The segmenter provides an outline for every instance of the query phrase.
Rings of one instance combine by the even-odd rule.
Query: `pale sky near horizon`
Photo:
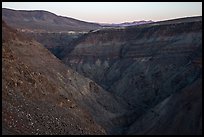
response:
[[[43,10],[51,12],[58,15],[69,17],[81,20],[90,22],[107,23],[116,23],[129,22],[143,20],[151,20],[156,21],[165,20],[184,17],[197,16],[202,16],[202,2],[2,2],[2,8],[6,8],[18,10]]]

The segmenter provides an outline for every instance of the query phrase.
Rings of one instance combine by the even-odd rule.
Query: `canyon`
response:
[[[155,120],[166,117],[161,121],[170,121],[175,118],[175,123],[170,126],[165,123],[157,123],[153,126],[161,128],[149,131],[143,127],[144,131],[134,131],[133,128],[131,133],[156,134],[169,134],[173,133],[182,134],[188,132],[181,128],[191,123],[180,122],[182,119],[176,113],[177,107],[185,102],[180,102],[174,107],[166,105],[156,111],[157,107],[170,97],[172,99],[168,100],[171,105],[176,99],[176,95],[186,88],[186,92],[190,92],[187,87],[195,84],[193,83],[201,84],[201,80],[202,69],[201,65],[202,61],[202,20],[199,16],[198,18],[190,18],[164,22],[160,22],[156,24],[148,24],[140,26],[100,30],[95,32],[89,33],[79,40],[74,49],[70,52],[63,49],[61,57],[64,63],[71,67],[81,74],[93,80],[109,92],[119,96],[125,100],[131,108],[132,112],[128,116],[128,121],[126,127],[135,127],[142,130],[142,129],[137,126],[143,126],[150,122],[143,119],[143,124],[139,125],[140,118],[147,113],[157,113],[151,118]],[[196,114],[193,119],[199,121],[202,112],[200,111],[197,118]],[[193,93],[196,94],[201,94],[202,88],[194,86],[195,90],[197,90],[201,93]],[[166,111],[170,111],[172,113],[164,113],[160,111],[164,107]],[[197,101],[201,103],[202,98],[197,95]],[[202,132],[195,128],[194,132]],[[185,125],[175,124],[179,122],[183,123]],[[185,120],[185,115],[181,117]],[[132,124],[133,121],[138,124]],[[171,97],[174,96],[175,100]]]
[[[2,122],[4,134],[107,134],[115,135],[138,134],[162,135],[166,134],[193,135],[202,134],[202,33],[202,17],[190,17],[150,23],[139,25],[116,27],[102,27],[95,24],[89,23],[86,29],[78,24],[78,29],[71,29],[66,26],[66,32],[62,32],[58,26],[53,27],[47,27],[47,30],[42,27],[43,31],[39,31],[30,26],[36,26],[41,25],[49,20],[50,26],[55,25],[50,19],[57,20],[63,18],[54,16],[50,13],[39,11],[28,12],[23,10],[17,12],[4,9],[2,16],[4,21],[2,27],[3,42],[2,49],[3,51],[2,60],[2,85]],[[33,18],[37,16],[44,21],[30,21],[28,25],[23,25],[28,17]],[[16,13],[26,15],[25,19],[17,20],[13,17]],[[22,29],[27,30],[31,31],[22,31]]]

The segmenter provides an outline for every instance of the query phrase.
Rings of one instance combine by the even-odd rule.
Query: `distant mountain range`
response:
[[[146,24],[155,22],[151,20],[147,21],[143,20],[141,21],[127,22],[115,24],[114,23],[110,24],[103,23],[99,24],[104,27],[121,27],[132,26]]]

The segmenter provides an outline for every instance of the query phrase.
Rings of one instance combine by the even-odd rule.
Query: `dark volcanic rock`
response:
[[[142,134],[142,135],[146,134],[157,135],[161,134],[172,135],[170,134],[177,135],[197,135],[202,134],[202,100],[202,81],[200,77],[199,79],[194,82],[190,85],[186,86],[181,92],[177,93],[174,94],[167,98],[152,109],[150,110],[133,124],[131,125],[129,131],[128,129],[128,134]]]

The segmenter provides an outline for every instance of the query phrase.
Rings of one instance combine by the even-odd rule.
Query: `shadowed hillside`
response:
[[[101,27],[99,24],[86,22],[78,20],[71,18],[60,16],[58,16],[52,13],[45,11],[33,11],[19,10],[15,10],[2,8],[2,19],[9,25],[14,28],[21,29],[22,29],[25,31],[48,32],[58,32],[77,31],[89,31],[95,29],[97,29]]]
[[[8,26],[2,21],[3,37],[3,43],[2,47],[3,53],[2,58],[3,62],[2,67],[2,102],[3,106],[2,111],[2,116],[3,134],[104,134],[106,133],[102,127],[98,125],[95,121],[102,121],[106,127],[110,127],[110,119],[120,115],[124,110],[122,107],[112,95],[104,90],[92,81],[80,75],[66,66],[39,43],[35,41],[27,39],[21,34]],[[104,105],[108,101],[108,106]]]

